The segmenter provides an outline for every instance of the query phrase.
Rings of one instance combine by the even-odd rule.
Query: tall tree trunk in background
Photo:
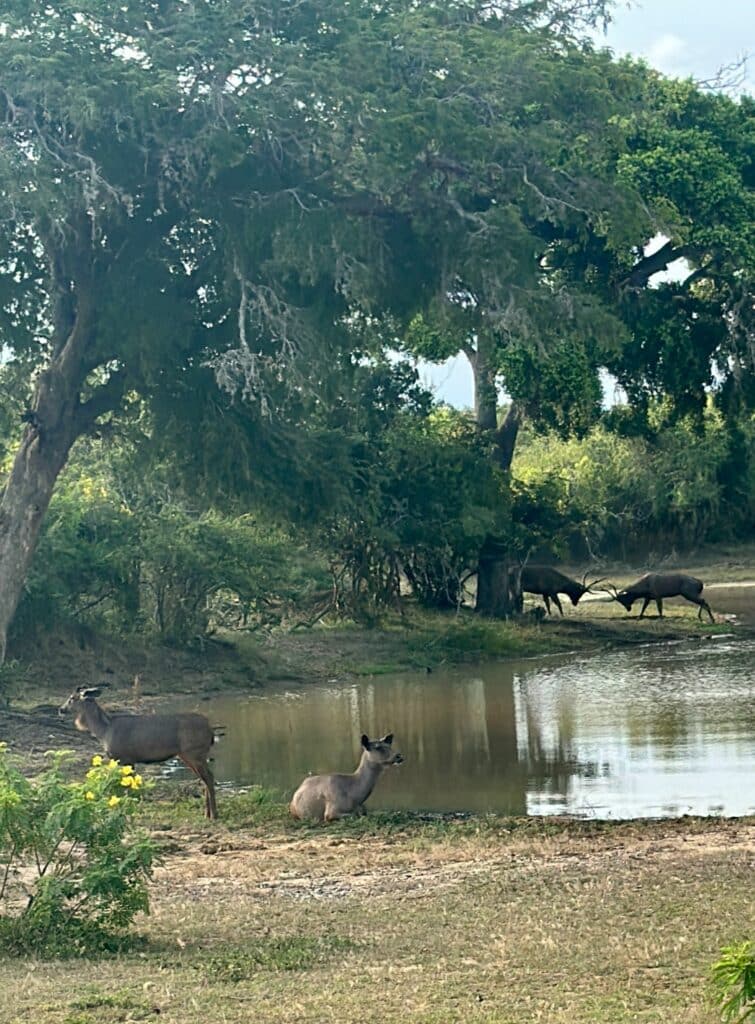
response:
[[[497,423],[497,390],[489,340],[482,334],[478,337],[477,350],[473,353],[468,353],[473,370],[475,390],[475,415],[478,428],[490,435],[493,443],[492,456],[497,467],[508,475],[510,471],[521,420],[521,410],[513,400],[502,424]],[[476,610],[482,614],[498,618],[510,618],[517,610],[517,602],[509,588],[509,574],[511,566],[510,552],[500,539],[489,534],[485,541],[479,555],[477,583]]]
[[[0,502],[0,665],[4,661],[9,628],[22,594],[27,573],[39,539],[40,529],[58,477],[77,438],[88,431],[98,416],[115,406],[123,391],[123,374],[117,371],[84,403],[80,396],[88,374],[98,365],[93,353],[96,330],[93,297],[95,293],[92,262],[87,241],[83,259],[76,260],[76,273],[72,273],[70,253],[56,253],[51,259],[51,281],[53,332],[50,363],[38,379],[31,408],[25,417],[28,421]],[[84,239],[90,226],[84,221]]]
[[[76,422],[77,388],[73,393],[51,366],[40,378],[31,415],[31,422],[27,425],[0,502],[0,665],[5,657],[8,630],[23,591],[24,582],[38,541],[41,525],[49,504],[55,484],[77,434]]]

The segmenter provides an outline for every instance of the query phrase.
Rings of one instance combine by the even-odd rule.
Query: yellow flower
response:
[[[85,796],[86,800],[90,801],[95,799],[95,794],[91,791],[86,791]]]
[[[132,765],[123,765],[120,770],[122,775],[125,776],[132,775],[134,771]]]
[[[91,762],[92,766],[97,767],[101,766],[103,763],[103,759],[101,755],[94,755]]]
[[[109,798],[108,805],[110,808],[117,806],[120,802],[121,798],[114,795]]]
[[[88,770],[86,774],[87,779],[96,779],[99,773],[93,768]]]
[[[141,775],[135,774],[133,777],[133,781],[132,788],[137,789],[141,787],[143,781]]]
[[[113,769],[118,767],[119,766],[119,762],[118,761],[114,759],[110,759],[107,766],[109,769]]]
[[[129,776],[124,776],[126,777],[121,778],[120,783],[121,787],[130,788],[134,786],[134,781],[133,777]]]

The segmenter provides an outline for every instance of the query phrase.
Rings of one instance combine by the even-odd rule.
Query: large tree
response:
[[[404,234],[392,247],[397,259],[403,259],[411,318],[399,341],[413,354],[437,360],[461,350],[471,362],[475,384],[475,417],[480,431],[489,438],[491,457],[504,475],[509,471],[523,406],[564,428],[588,425],[599,412],[598,367],[601,355],[626,333],[611,296],[563,270],[572,250],[590,245],[625,254],[636,238],[650,237],[654,223],[636,187],[618,174],[617,159],[625,149],[625,124],[642,94],[643,72],[628,62],[617,62],[567,34],[509,25],[494,33],[486,19],[470,20],[453,36],[452,45],[425,26],[410,34],[392,61],[394,72],[376,70],[376,95],[362,114],[358,170],[367,178],[376,205]],[[495,614],[508,612],[506,561],[514,554],[494,535],[481,550],[477,608]],[[498,385],[502,376],[516,399],[504,421],[498,424]]]
[[[245,420],[261,430],[272,420],[273,406],[299,402],[304,391],[317,389],[316,359],[338,342],[337,312],[346,308],[348,287],[335,287],[349,263],[342,255],[361,243],[362,222],[335,221],[326,239],[316,217],[305,217],[310,181],[324,189],[338,144],[303,52],[309,39],[318,46],[318,6],[284,3],[277,12],[255,3],[125,2],[114,7],[99,0],[70,4],[18,0],[4,7],[0,48],[0,347],[21,371],[31,400],[22,415],[26,424],[0,503],[0,656],[55,482],[75,440],[136,395],[154,400],[168,424],[167,404],[191,416],[208,403],[192,400],[192,390],[207,391],[213,373],[228,394],[237,393],[246,401]],[[329,332],[323,331],[323,304],[328,305]],[[254,428],[244,435],[254,451]]]
[[[318,0],[266,4],[127,0],[114,7],[98,0],[75,3],[12,0],[4,7],[0,47],[0,194],[3,256],[0,265],[0,344],[24,370],[31,397],[23,416],[26,426],[0,504],[0,654],[56,479],[76,439],[136,395],[158,400],[165,424],[178,421],[164,410],[191,411],[190,388],[208,389],[211,368],[223,388],[247,401],[247,447],[277,415],[296,423],[306,397],[332,390],[332,370],[350,346],[349,315],[358,309],[407,317],[450,283],[445,260],[423,261],[436,227],[439,253],[452,251],[464,226],[466,262],[485,262],[495,237],[508,234],[509,209],[494,210],[498,182],[518,180],[535,205],[564,207],[579,198],[565,171],[556,191],[542,189],[539,163],[507,143],[506,94],[539,75],[540,52],[562,39],[568,55],[570,32],[605,16],[606,0],[450,0],[447,4]],[[517,116],[541,121],[543,82],[531,107],[519,105]],[[470,227],[482,227],[481,212],[494,228],[476,252]]]
[[[690,81],[673,81],[649,72],[646,83],[647,102],[628,122],[629,144],[619,163],[621,175],[639,189],[653,210],[660,235],[655,251],[640,256],[628,273],[613,265],[610,272],[619,310],[631,332],[631,339],[609,364],[642,413],[653,399],[668,398],[674,414],[702,413],[708,392],[720,394],[725,412],[738,406],[739,400],[752,401],[752,381],[755,370],[755,331],[753,321],[755,296],[755,104],[749,96],[737,102],[725,95],[706,92]],[[663,279],[653,276],[676,264],[675,272]]]

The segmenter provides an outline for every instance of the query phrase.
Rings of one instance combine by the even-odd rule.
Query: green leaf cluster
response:
[[[706,413],[701,434],[696,419],[690,417],[660,427],[654,438],[622,435],[599,424],[583,438],[561,439],[555,434],[525,436],[513,468],[514,518],[528,540],[579,558],[598,553],[626,558],[653,551],[689,548],[703,541],[750,536],[755,517],[755,424],[750,417],[742,423],[738,437],[745,465],[736,490],[730,487],[731,434],[728,425],[711,405]],[[619,419],[621,410],[613,411],[611,419]]]
[[[0,933],[5,951],[46,956],[84,955],[117,943],[138,912],[148,912],[147,887],[155,857],[152,841],[134,831],[133,816],[145,785],[131,767],[96,756],[83,782],[67,782],[63,770],[69,756],[66,752],[51,753],[52,763],[36,780],[28,780],[14,765],[4,747],[0,746]]]
[[[721,952],[721,956],[711,968],[712,982],[722,1021],[726,1024],[742,1024],[755,1018],[755,942],[750,940],[724,947]]]

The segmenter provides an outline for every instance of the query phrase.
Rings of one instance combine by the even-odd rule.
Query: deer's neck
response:
[[[82,728],[89,732],[102,743],[104,744],[105,738],[110,722],[110,718],[98,704],[94,701],[86,701],[79,712],[76,722],[77,727]]]
[[[383,769],[383,765],[377,764],[369,759],[367,751],[363,751],[359,766],[353,774],[352,794],[358,803],[363,803],[370,795]]]

